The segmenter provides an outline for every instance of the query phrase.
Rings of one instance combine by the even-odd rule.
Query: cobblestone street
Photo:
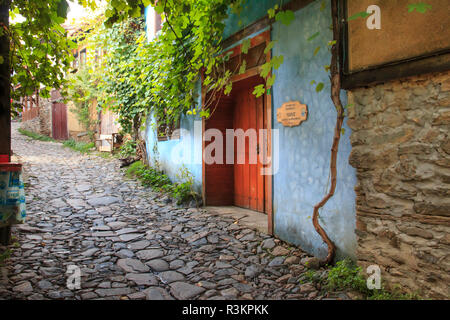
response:
[[[267,235],[248,228],[229,218],[213,215],[202,209],[177,207],[149,189],[141,186],[139,182],[127,179],[115,158],[106,159],[92,155],[83,155],[64,147],[59,143],[35,141],[17,133],[18,123],[13,123],[13,151],[24,164],[27,204],[27,223],[13,229],[16,245],[1,271],[0,299],[233,299],[321,299],[325,297],[322,290],[308,281],[306,263],[312,258],[300,250]],[[72,265],[81,268],[81,288],[72,290],[67,288],[68,268]],[[325,276],[327,270],[321,269],[316,272]]]

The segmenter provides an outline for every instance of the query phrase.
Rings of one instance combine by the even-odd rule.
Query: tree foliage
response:
[[[24,0],[11,0],[10,15],[13,21],[8,28],[4,25],[0,32],[8,33],[10,41],[10,48],[11,86],[14,88],[12,98],[16,100],[20,97],[32,95],[37,90],[41,89],[41,96],[47,97],[51,88],[58,88],[63,84],[65,70],[69,67],[72,60],[70,50],[74,48],[75,44],[67,39],[65,30],[61,25],[65,20],[68,7],[66,1],[56,0],[45,1],[41,0],[30,1]]]
[[[151,112],[159,121],[169,125],[177,122],[182,114],[197,114],[208,118],[212,101],[207,101],[203,106],[199,98],[200,88],[200,75],[204,77],[202,84],[213,96],[220,91],[230,95],[232,88],[231,77],[236,70],[228,70],[225,66],[229,56],[223,54],[222,38],[226,20],[230,14],[240,14],[244,0],[211,0],[207,1],[187,0],[183,1],[171,0],[156,1],[110,1],[104,15],[104,24],[91,27],[86,37],[93,47],[103,46],[107,53],[103,64],[97,70],[100,93],[99,104],[110,107],[119,114],[121,126],[127,132],[136,131]],[[147,4],[153,5],[156,12],[162,16],[164,22],[158,36],[150,42],[146,41],[143,18],[136,18],[138,9]],[[272,69],[278,69],[283,62],[283,56],[276,56],[262,66],[261,76],[266,79],[266,83],[255,88],[254,95],[261,96],[274,84],[275,76],[271,74]],[[283,11],[277,5],[269,10],[271,18],[285,24],[290,24],[294,16],[292,11]],[[250,47],[250,39],[244,39],[241,52],[247,53]],[[239,67],[239,73],[246,72],[246,63],[244,59]],[[265,53],[274,46],[272,41],[267,47]]]

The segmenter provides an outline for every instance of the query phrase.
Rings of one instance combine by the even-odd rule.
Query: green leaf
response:
[[[137,18],[141,16],[141,11],[140,7],[135,7],[131,12],[131,14],[130,12],[131,17]]]
[[[271,62],[272,65],[275,70],[276,70],[283,64],[284,60],[284,56],[282,55],[278,56],[276,56],[272,57]]]
[[[155,7],[155,11],[159,14],[161,15],[164,11],[164,5],[165,1],[158,1],[156,6]]]
[[[276,78],[276,75],[272,75],[267,79],[266,84],[267,88],[268,88],[272,87],[275,82]]]
[[[205,110],[201,110],[199,113],[199,116],[202,117],[209,118],[210,114],[210,113],[209,109]]]
[[[57,14],[60,17],[67,18],[67,15],[69,6],[66,0],[62,0],[58,3]]]
[[[128,6],[128,4],[123,0],[111,0],[111,4],[117,11],[121,11],[126,9]]]
[[[257,98],[263,95],[264,95],[265,91],[265,88],[263,84],[256,86],[254,89],[253,93]]]
[[[142,0],[142,2],[145,8],[146,7],[148,6],[151,5],[151,0]]]
[[[241,74],[245,73],[246,69],[246,60],[242,60],[244,61],[242,62],[239,70],[239,74]]]
[[[3,56],[0,55],[0,64],[3,64],[4,63],[4,59]]]
[[[320,50],[321,48],[319,45],[315,50],[313,56],[316,56]]]
[[[311,41],[320,35],[320,32],[317,32],[311,36],[307,39],[307,41]]]
[[[224,93],[225,95],[229,95],[231,93],[232,89],[232,82],[230,82],[225,86]]]
[[[290,25],[295,18],[294,12],[291,10],[287,10],[285,11],[281,11],[276,14],[275,19],[277,21],[279,21],[285,25]]]
[[[365,11],[360,11],[362,12],[359,12],[351,16],[346,20],[350,21],[355,20],[359,18],[363,18],[363,19],[368,17],[369,16],[371,15]]]
[[[114,13],[114,10],[109,8],[105,11],[105,17],[108,18],[113,17]]]
[[[275,18],[275,13],[276,13],[275,9],[272,8],[268,10],[268,16],[271,20],[274,16]]]
[[[328,46],[332,46],[336,44],[338,42],[335,40],[331,40],[333,41],[328,41]]]
[[[270,41],[266,47],[264,51],[264,54],[266,54],[273,48],[275,43],[277,42],[275,41]]]
[[[243,54],[247,54],[249,49],[251,45],[251,41],[250,39],[246,39],[242,42],[241,51]]]
[[[268,62],[266,63],[261,66],[261,70],[260,74],[262,78],[266,78],[270,72],[272,68],[272,63]]]
[[[316,86],[316,92],[321,92],[324,88],[324,84],[325,83],[321,82]]]
[[[420,13],[426,13],[427,10],[431,10],[432,9],[432,5],[421,2],[420,3],[410,4],[408,6],[408,12],[410,13],[414,11],[415,10]]]

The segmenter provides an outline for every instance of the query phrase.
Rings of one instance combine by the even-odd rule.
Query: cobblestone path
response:
[[[27,223],[14,228],[13,236],[17,239],[10,258],[5,262],[0,279],[0,299],[9,299],[321,299],[326,296],[321,289],[308,281],[305,264],[311,258],[300,250],[269,236],[243,226],[231,218],[209,214],[204,209],[180,208],[165,201],[156,193],[134,181],[125,178],[117,160],[82,154],[63,147],[60,143],[35,141],[19,134],[16,130],[19,124],[13,123],[13,150],[23,162],[26,175]],[[69,290],[67,284],[71,264],[81,269],[81,288]],[[316,273],[325,276],[327,271],[321,269]]]

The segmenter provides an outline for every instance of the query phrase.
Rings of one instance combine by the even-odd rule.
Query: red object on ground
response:
[[[0,163],[0,172],[20,172],[22,169],[22,164],[16,163]]]
[[[0,154],[0,163],[9,163],[9,155],[5,154]]]

